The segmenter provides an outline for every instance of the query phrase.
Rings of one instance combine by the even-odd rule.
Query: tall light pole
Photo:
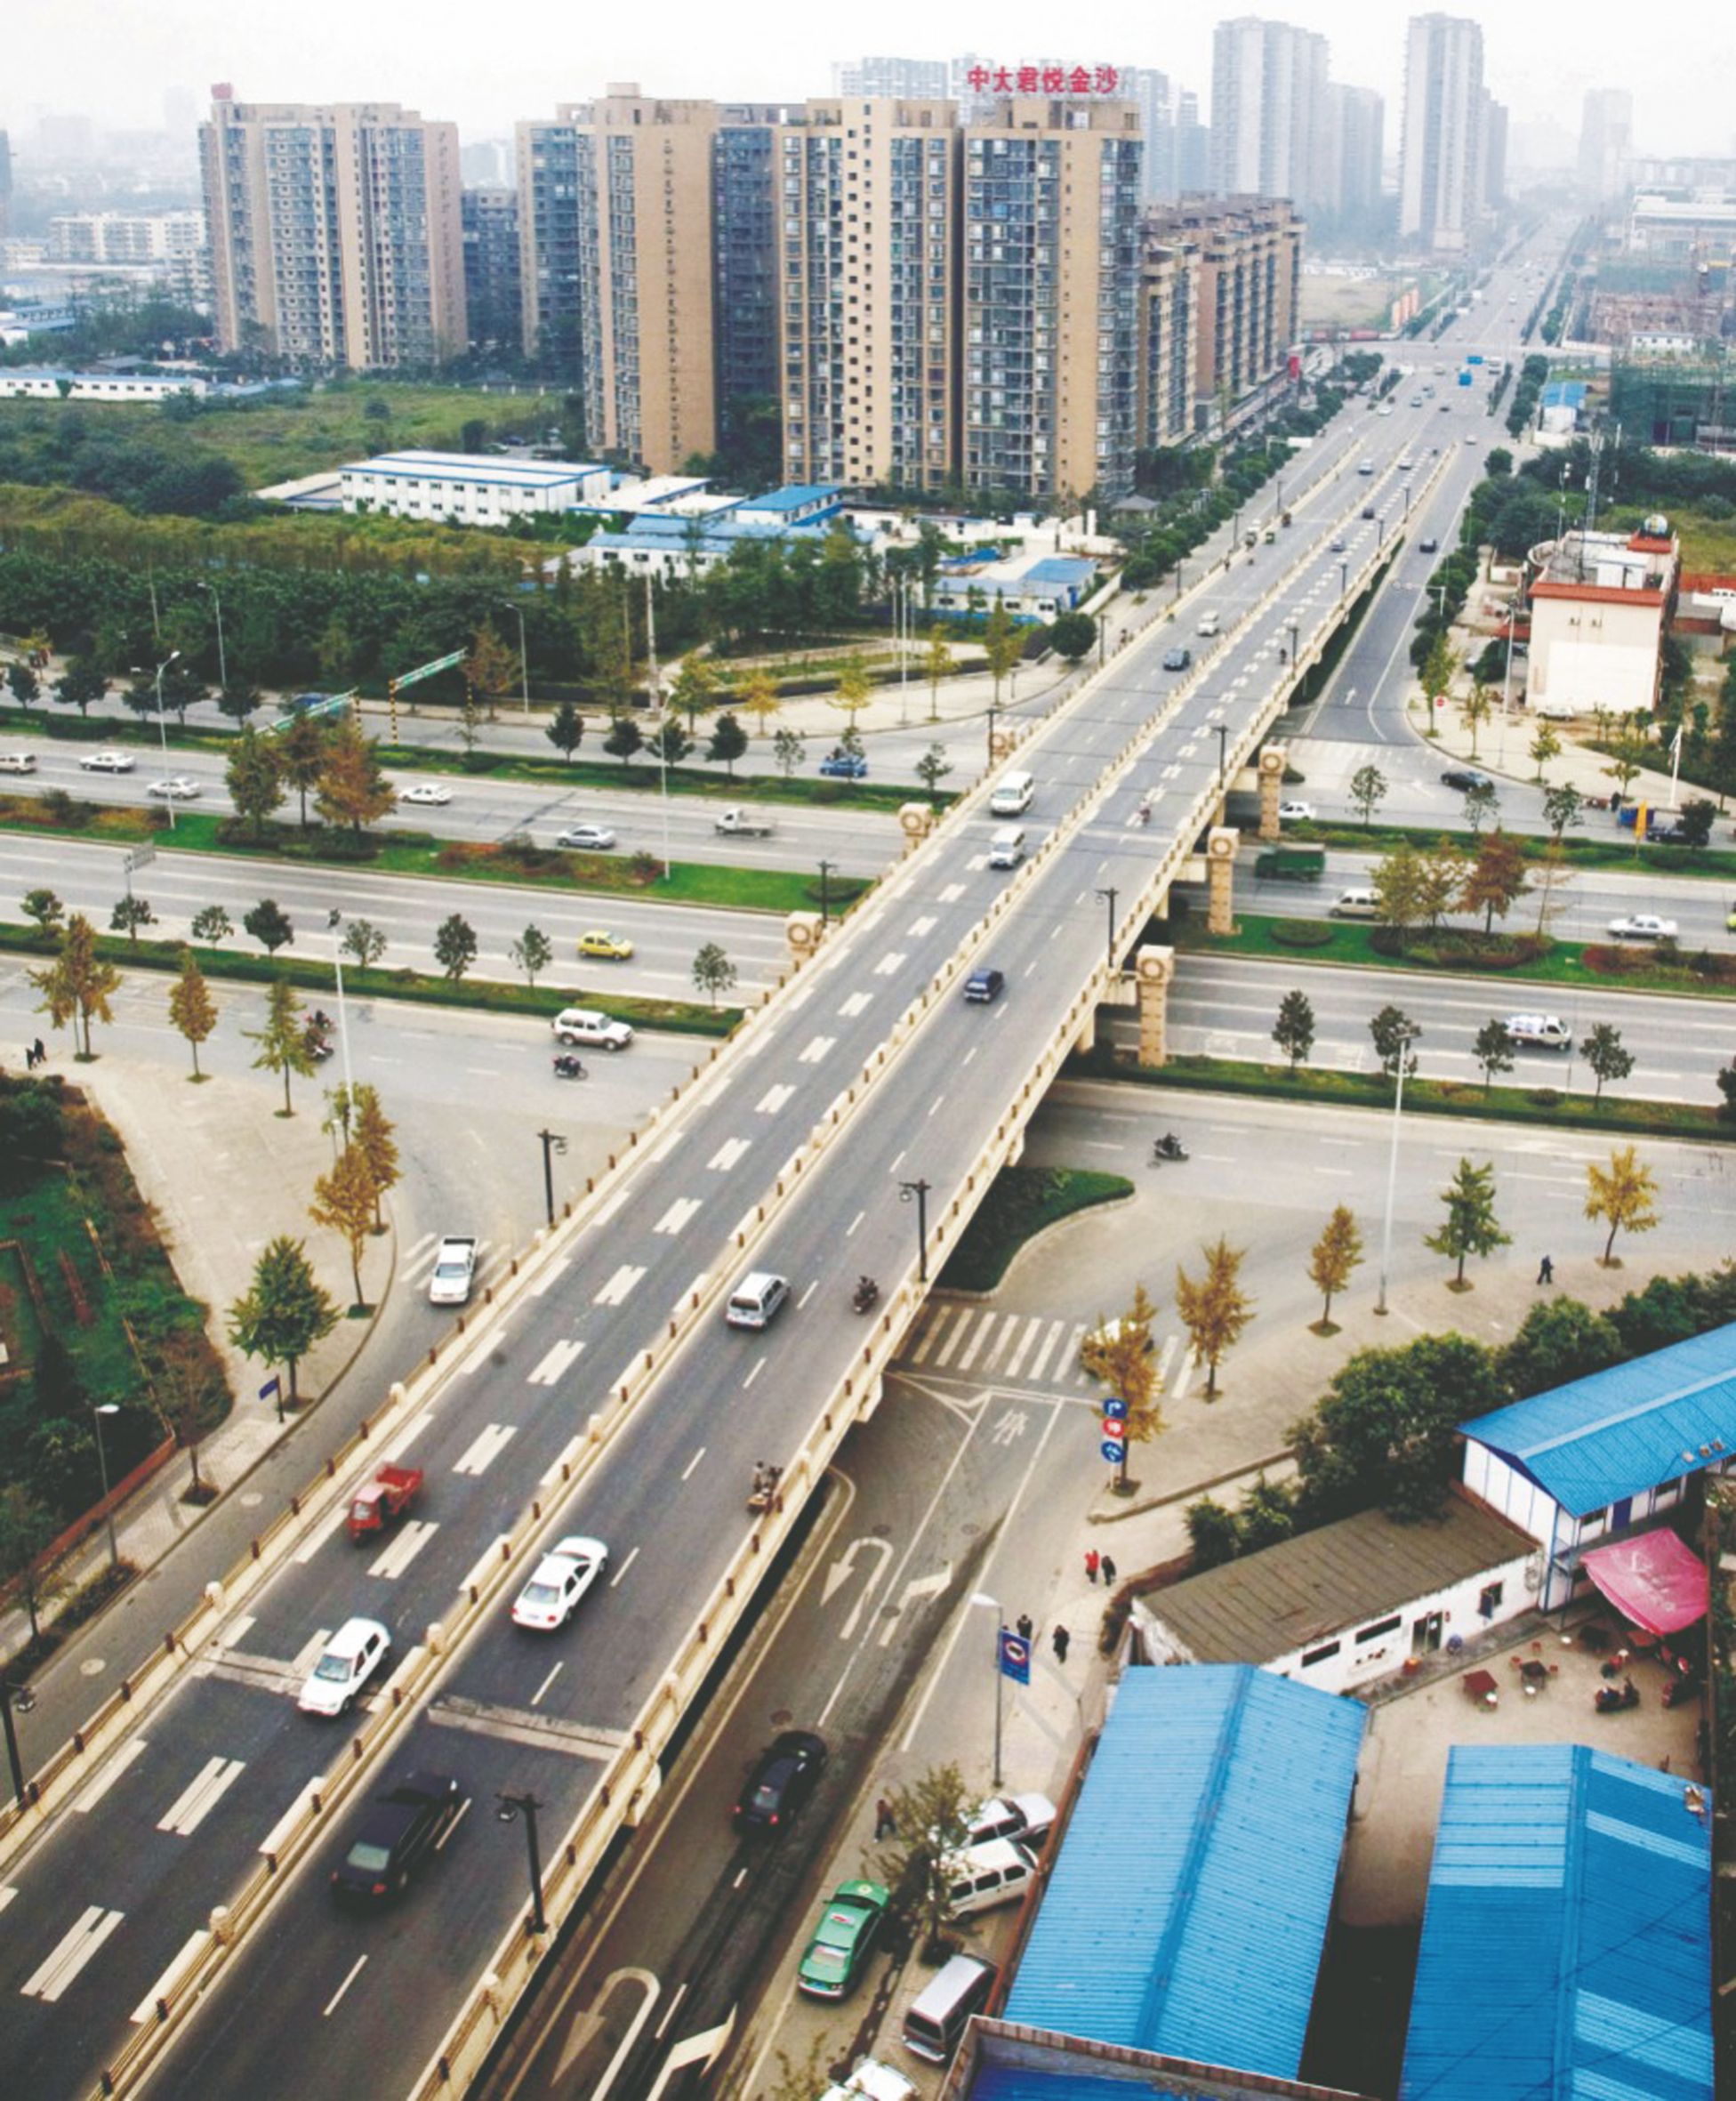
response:
[[[1215,726],[1219,743],[1218,783],[1220,792],[1225,790],[1226,784],[1226,744],[1229,727],[1226,724],[1219,724]]]
[[[541,1864],[535,1813],[542,1805],[528,1792],[518,1795],[502,1791],[497,1793],[497,1819],[503,1823],[514,1823],[521,1811],[525,1818],[533,1908],[531,1931],[539,1936],[547,1933],[547,1924],[544,1912]]]
[[[1116,968],[1115,940],[1116,926],[1115,907],[1119,893],[1117,888],[1103,887],[1094,890],[1096,897],[1105,901],[1107,911],[1106,969],[1109,976],[1113,978]]]
[[[1386,1294],[1389,1271],[1403,1083],[1410,1047],[1422,1033],[1419,1026],[1410,1022],[1402,1033],[1398,1050],[1396,1082],[1383,1232],[1378,1298],[1374,1312],[1384,1316],[1387,1312]]]
[[[986,764],[989,769],[993,768],[995,757],[994,744],[996,718],[1001,710],[997,701],[992,698],[987,706],[987,724]]]
[[[544,1129],[537,1133],[542,1147],[547,1225],[552,1229],[555,1222],[555,1208],[552,1179],[551,1158],[554,1154],[565,1155],[567,1149],[567,1142],[564,1136]]]
[[[339,1013],[339,1027],[345,1097],[351,1114],[354,1107],[353,1081],[342,964],[342,949],[339,930],[344,916],[339,908],[331,908],[328,913],[328,930],[333,933],[334,975]],[[345,1116],[346,1139],[349,1131],[349,1115]]]
[[[181,651],[175,650],[157,665],[154,676],[156,710],[158,720],[160,744],[165,778],[167,777],[169,762],[166,742],[166,729],[163,694],[163,677],[168,667],[181,657]],[[165,795],[172,833],[175,828],[175,810],[173,795]],[[140,678],[148,675],[141,666],[133,666],[131,674]]]
[[[830,874],[837,871],[837,865],[823,858],[818,865],[820,877],[823,931],[829,924],[829,892],[828,881]]]
[[[925,1179],[920,1178],[900,1182],[901,1202],[915,1202],[917,1207],[919,1252],[919,1276],[921,1282],[928,1282],[926,1200],[932,1186]]]
[[[663,873],[665,882],[671,878],[670,814],[668,777],[667,713],[663,706],[661,680],[656,658],[652,575],[647,569],[645,579],[648,680],[652,703],[658,712],[658,747],[661,779],[661,801],[663,825]]]
[[[523,712],[527,716],[530,712],[527,671],[527,656],[524,615],[520,607],[507,601],[500,601],[500,608],[513,614],[518,622],[520,642],[521,689]]]
[[[1002,1707],[1002,1677],[1001,1647],[1006,1628],[1003,1607],[1000,1600],[985,1592],[976,1592],[971,1598],[972,1605],[989,1608],[996,1615],[993,1663],[995,1693],[994,1711],[993,1787],[998,1789],[1001,1783]]]
[[[1340,598],[1344,599],[1347,591],[1347,559],[1339,560],[1340,573]]]
[[[102,1494],[105,1505],[108,1502],[109,1483],[102,1428],[103,1418],[117,1416],[121,1411],[117,1404],[96,1404],[90,1406],[94,1421]],[[118,1567],[118,1550],[112,1507],[108,1507],[105,1512],[109,1549],[111,1571]]]
[[[228,687],[226,656],[220,595],[214,584],[205,581],[197,587],[213,597],[220,663],[220,690],[226,693]]]

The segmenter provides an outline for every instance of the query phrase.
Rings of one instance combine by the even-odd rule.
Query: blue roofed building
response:
[[[1710,1797],[1692,1783],[1582,1745],[1459,1745],[1451,1754],[1435,1843],[1401,2086],[1401,2101],[1525,2101],[1565,2095],[1611,2101],[1709,2101],[1714,2091],[1710,1924],[1712,1869]]]
[[[1245,1665],[1131,1669],[1121,1678],[1003,2012],[1009,2025],[1290,2081],[1298,2074],[1330,1917],[1366,1718],[1365,1708]]]
[[[933,585],[932,603],[938,610],[954,612],[989,608],[996,599],[1003,600],[1016,621],[1051,620],[1058,614],[1076,609],[1092,592],[1097,577],[1097,565],[1087,557],[1025,554],[1002,560],[976,553],[953,557],[943,562]]]
[[[1586,1550],[1668,1521],[1687,1501],[1700,1473],[1726,1473],[1736,1460],[1736,1324],[1732,1324],[1462,1423],[1465,1487],[1542,1544],[1545,1558],[1539,1607],[1545,1611],[1566,1606],[1584,1580],[1580,1564]]]

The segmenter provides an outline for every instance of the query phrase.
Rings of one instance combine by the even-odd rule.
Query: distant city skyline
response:
[[[1013,0],[988,29],[960,10],[954,33],[937,29],[932,7],[890,0],[864,19],[794,5],[757,10],[748,36],[721,35],[715,9],[671,0],[653,29],[606,14],[583,20],[553,0],[524,0],[496,36],[479,32],[468,18],[449,38],[431,32],[428,9],[384,0],[364,11],[341,0],[308,0],[293,11],[238,10],[230,0],[156,0],[151,9],[115,9],[111,0],[12,0],[7,11],[7,64],[0,79],[0,129],[11,130],[16,158],[43,116],[88,117],[99,131],[157,131],[207,109],[211,84],[229,80],[243,99],[317,101],[392,101],[457,125],[465,140],[510,133],[514,121],[631,81],[649,93],[733,101],[795,101],[828,91],[832,63],[873,52],[950,60],[968,49],[1005,63],[1057,55],[1053,11]],[[1619,85],[1633,95],[1635,150],[1727,154],[1736,149],[1736,124],[1716,66],[1694,66],[1684,54],[1716,50],[1728,35],[1726,11],[1693,0],[1672,10],[1668,38],[1636,39],[1631,12],[1607,0],[1585,0],[1570,13],[1472,6],[1440,10],[1477,20],[1484,30],[1486,82],[1521,127],[1548,126],[1577,140],[1586,91]],[[1406,21],[1425,10],[1362,0],[1307,0],[1306,5],[1193,10],[1171,20],[1126,4],[1101,8],[1065,54],[1086,65],[1111,60],[1159,68],[1208,102],[1216,24],[1247,12],[1323,35],[1330,42],[1333,79],[1374,89],[1387,100],[1387,147],[1395,146],[1402,120]]]

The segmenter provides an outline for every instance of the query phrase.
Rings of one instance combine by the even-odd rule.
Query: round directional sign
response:
[[[1115,1421],[1124,1421],[1129,1412],[1127,1402],[1119,1397],[1111,1396],[1104,1400],[1103,1411],[1105,1417]]]
[[[1113,1464],[1120,1464],[1125,1457],[1124,1448],[1121,1444],[1105,1439],[1100,1445],[1100,1457]]]

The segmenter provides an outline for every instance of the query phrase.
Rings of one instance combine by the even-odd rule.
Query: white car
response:
[[[565,828],[557,837],[558,847],[584,850],[608,850],[616,845],[616,834],[606,826],[591,824],[576,824]]]
[[[149,785],[146,792],[149,798],[164,801],[189,801],[198,798],[202,792],[200,784],[191,777],[177,776],[154,781]]]
[[[607,1550],[604,1543],[593,1538],[576,1536],[561,1540],[541,1561],[514,1603],[511,1616],[514,1625],[535,1630],[555,1630],[564,1624],[585,1593],[607,1568]]]
[[[563,1046],[580,1044],[601,1048],[612,1053],[630,1046],[633,1040],[632,1026],[594,1010],[564,1009],[551,1021],[551,1031]]]
[[[399,801],[404,804],[445,806],[452,801],[452,790],[445,784],[434,782],[422,782],[403,790],[399,793]]]
[[[116,773],[129,772],[134,769],[136,763],[135,756],[124,751],[108,748],[102,748],[85,754],[78,761],[82,769]]]
[[[1676,939],[1678,935],[1677,921],[1652,914],[1640,914],[1615,919],[1609,922],[1609,934],[1619,938],[1649,940]]]
[[[1298,800],[1286,800],[1280,804],[1278,813],[1281,821],[1313,821],[1315,815],[1314,808],[1310,803]]]
[[[355,1617],[346,1622],[326,1643],[299,1696],[298,1705],[302,1711],[325,1717],[339,1717],[350,1708],[366,1682],[384,1661],[390,1649],[390,1633],[382,1623],[365,1617]]]
[[[1056,1823],[1057,1810],[1052,1799],[1037,1791],[987,1799],[972,1814],[968,1823],[967,1844],[973,1845],[993,1839],[1016,1839],[1037,1847]]]

